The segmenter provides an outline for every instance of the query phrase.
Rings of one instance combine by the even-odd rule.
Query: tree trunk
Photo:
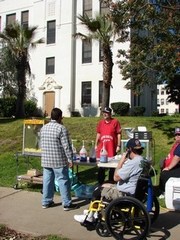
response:
[[[16,66],[17,72],[17,76],[18,90],[16,106],[16,118],[24,118],[25,116],[25,112],[24,105],[26,94],[26,61],[23,57],[18,63]]]
[[[103,109],[108,106],[109,106],[110,96],[110,86],[106,86],[106,83],[105,85],[103,81],[103,87],[102,102],[102,109]]]
[[[112,73],[113,65],[112,56],[112,52],[110,46],[103,45],[103,84],[102,101],[102,109],[104,109],[104,107],[109,106],[110,100],[110,90],[112,78]]]

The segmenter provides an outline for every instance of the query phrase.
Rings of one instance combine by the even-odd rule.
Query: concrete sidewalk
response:
[[[6,188],[0,187],[0,223],[4,224],[13,229],[25,233],[29,233],[35,236],[54,234],[55,235],[61,235],[68,238],[72,240],[84,240],[88,239],[97,240],[104,239],[98,235],[95,230],[89,231],[73,219],[74,214],[81,214],[83,210],[88,208],[89,203],[85,201],[74,198],[72,202],[80,204],[80,208],[70,211],[64,211],[60,203],[60,197],[55,195],[55,206],[51,208],[47,209],[42,209],[41,204],[41,193],[24,191],[25,190],[15,190],[12,188]],[[180,235],[180,212],[170,212],[164,209],[161,213],[158,219],[152,228],[153,230],[150,235],[147,239],[155,240],[164,239],[178,240]],[[112,237],[108,237],[107,239],[112,240]],[[163,227],[165,230],[164,232]]]

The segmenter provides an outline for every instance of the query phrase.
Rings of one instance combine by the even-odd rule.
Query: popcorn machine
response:
[[[28,153],[41,153],[40,142],[40,131],[42,127],[45,123],[45,120],[33,119],[26,119],[28,120],[24,120],[23,131],[23,145],[22,152],[23,154]]]

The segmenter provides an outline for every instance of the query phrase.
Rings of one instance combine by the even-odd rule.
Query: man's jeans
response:
[[[54,182],[56,178],[56,180],[58,184],[58,186],[60,190],[61,197],[63,206],[69,206],[71,203],[71,190],[70,181],[68,173],[68,167],[61,167],[59,168],[43,168],[43,192],[42,205],[46,205],[53,201],[54,194],[55,188]]]

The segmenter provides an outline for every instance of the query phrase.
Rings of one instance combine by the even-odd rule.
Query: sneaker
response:
[[[88,209],[84,209],[83,212],[84,215],[86,215],[90,212],[89,211]]]
[[[159,197],[159,199],[164,199],[165,197],[164,193],[163,195],[162,193]]]
[[[95,212],[94,214],[94,218],[97,219],[98,219],[98,212]]]
[[[72,204],[72,202],[69,206],[65,206],[63,207],[64,211],[68,211],[71,210],[79,208],[78,207],[78,205],[76,204]]]
[[[52,207],[54,204],[53,200],[52,202],[51,202],[47,204],[42,205],[42,208],[45,209]]]
[[[85,223],[83,222],[87,221],[92,223],[94,219],[92,218],[94,217],[87,217],[89,216],[82,214],[84,215],[74,215],[74,219],[78,222],[81,223]]]

